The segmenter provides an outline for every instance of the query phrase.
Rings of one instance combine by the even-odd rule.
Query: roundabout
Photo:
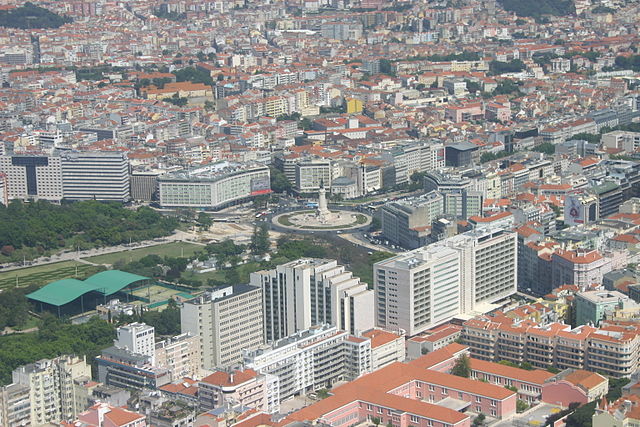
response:
[[[293,230],[309,231],[320,230],[324,231],[356,229],[370,224],[372,219],[369,215],[357,212],[346,210],[329,210],[327,206],[326,197],[326,190],[322,187],[319,192],[318,210],[303,210],[285,213],[273,217],[272,221],[274,225]]]

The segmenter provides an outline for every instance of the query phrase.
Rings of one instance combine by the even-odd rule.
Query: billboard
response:
[[[581,201],[577,196],[573,195],[569,195],[565,198],[564,211],[564,223],[568,225],[582,224],[585,222],[584,213],[584,207]]]
[[[252,196],[264,194],[267,194],[271,192],[270,185],[270,179],[269,175],[260,176],[251,178],[250,183],[250,195]]]

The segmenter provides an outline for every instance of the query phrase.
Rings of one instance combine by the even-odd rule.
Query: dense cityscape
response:
[[[0,0],[0,409],[0,427],[379,427],[446,427],[513,426],[623,427],[640,425],[640,2],[628,0]]]

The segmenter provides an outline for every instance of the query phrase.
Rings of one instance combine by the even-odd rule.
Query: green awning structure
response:
[[[130,273],[117,270],[108,270],[92,275],[83,281],[75,279],[66,279],[60,280],[50,283],[38,290],[26,295],[28,299],[60,307],[77,299],[90,292],[94,291],[106,296],[114,294],[120,291],[126,287],[136,282],[150,280],[150,278]]]

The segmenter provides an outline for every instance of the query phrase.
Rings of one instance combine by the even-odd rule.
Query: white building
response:
[[[144,323],[132,323],[127,325],[117,328],[117,338],[114,342],[114,346],[121,349],[127,350],[132,353],[150,357],[151,365],[155,365],[155,328]]]
[[[300,193],[317,192],[322,184],[326,188],[330,187],[332,183],[332,165],[330,160],[308,160],[296,163],[295,174],[295,188]]]
[[[371,344],[369,339],[355,337],[334,327],[327,325],[321,325],[295,334],[255,350],[244,352],[244,365],[258,373],[275,375],[279,378],[280,400],[299,394],[330,387],[338,381],[343,380],[350,381],[371,370]]]
[[[396,333],[379,329],[372,329],[362,334],[362,337],[367,338],[371,341],[371,351],[372,355],[371,362],[371,370],[375,371],[395,362],[400,362],[404,361],[406,357],[405,342],[405,338],[404,333]]]
[[[203,368],[210,370],[227,367],[236,364],[242,360],[242,351],[255,349],[264,343],[263,332],[262,288],[244,285],[235,285],[207,292],[191,300],[184,302],[181,309],[181,328],[183,333],[190,333],[199,338]]]
[[[376,293],[376,322],[379,327],[392,330],[402,329],[412,336],[445,322],[460,314],[480,310],[516,292],[517,276],[517,234],[499,229],[477,229],[382,261],[374,265],[374,285]]]
[[[128,201],[130,197],[130,180],[129,161],[125,153],[120,152],[74,151],[61,151],[63,189],[64,199],[75,200],[105,200]]]
[[[461,280],[461,265],[459,251],[439,245],[430,245],[404,253],[380,262],[374,265],[374,283],[376,298],[375,310],[377,326],[390,330],[404,330],[410,337],[449,320],[461,312],[460,292]]]
[[[62,200],[63,196],[61,157],[40,155],[25,155],[9,154],[0,157],[0,174],[4,174],[5,191],[7,200],[18,199],[40,199],[58,202]]]
[[[270,185],[270,172],[268,167],[260,164],[239,164],[227,162],[222,162],[196,169],[166,174],[158,178],[160,204],[164,207],[187,207],[216,209],[237,201],[271,192]]]
[[[327,323],[354,334],[370,329],[375,325],[371,308],[374,302],[374,292],[368,289],[368,285],[362,282],[334,260],[305,258],[277,266],[274,270],[268,270],[251,273],[250,284],[262,288],[264,311],[265,341],[270,342],[283,338],[316,325]]]

